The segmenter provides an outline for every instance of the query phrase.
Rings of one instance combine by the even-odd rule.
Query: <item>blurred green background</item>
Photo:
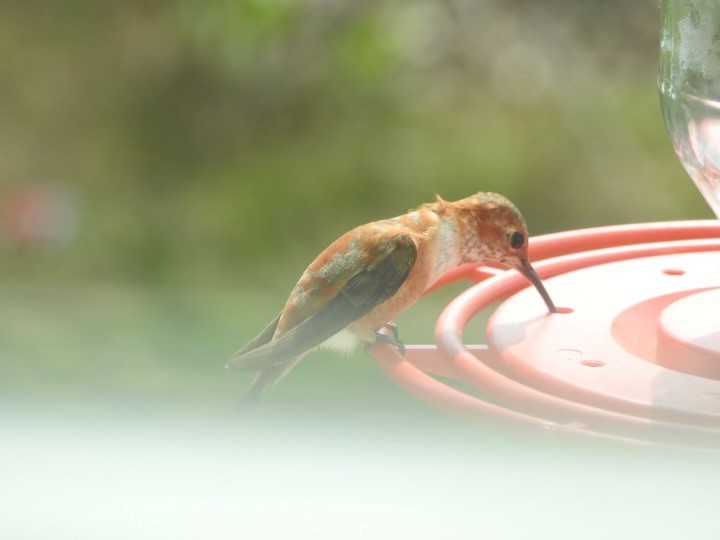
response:
[[[354,225],[401,213],[431,199],[436,191],[449,200],[487,189],[507,194],[523,210],[533,234],[605,224],[710,217],[710,212],[676,160],[663,124],[656,91],[658,9],[656,0],[413,0],[219,0],[35,1],[7,0],[0,4],[0,354],[0,388],[13,402],[49,398],[61,403],[87,398],[143,405],[168,404],[231,410],[251,376],[224,371],[225,359],[273,317],[305,266],[331,241]],[[327,409],[340,412],[381,410],[429,411],[393,386],[362,352],[348,359],[318,352],[268,395],[264,407]],[[428,297],[399,321],[405,342],[430,342],[433,319],[457,288]],[[474,326],[475,341],[482,342],[482,318]]]

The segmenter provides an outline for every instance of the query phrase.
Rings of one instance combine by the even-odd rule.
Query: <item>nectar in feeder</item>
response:
[[[720,218],[720,61],[717,54],[720,49],[720,5],[716,2],[701,2],[694,0],[662,0],[662,13],[660,51],[661,58],[659,79],[662,109],[675,151],[686,170],[716,215]]]

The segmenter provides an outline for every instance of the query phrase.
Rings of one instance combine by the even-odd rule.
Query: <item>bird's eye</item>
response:
[[[523,233],[516,231],[510,235],[510,246],[514,249],[518,249],[524,245],[525,239]]]

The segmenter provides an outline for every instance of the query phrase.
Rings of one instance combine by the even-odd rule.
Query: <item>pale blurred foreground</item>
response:
[[[352,417],[330,429],[325,418],[293,417],[266,423],[267,417],[214,419],[187,412],[126,414],[110,408],[78,403],[76,409],[36,406],[12,413],[2,408],[0,508],[0,538],[16,540],[176,539],[299,538],[557,538],[718,538],[720,525],[715,518],[717,456],[592,447],[495,438],[463,428],[452,422],[409,426],[393,422],[386,425]]]

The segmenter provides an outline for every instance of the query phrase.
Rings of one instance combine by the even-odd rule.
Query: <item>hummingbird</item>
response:
[[[258,335],[233,355],[227,364],[228,368],[258,371],[243,400],[247,405],[253,404],[261,395],[289,372],[308,353],[319,348],[327,348],[349,353],[362,343],[368,348],[379,341],[388,341],[404,353],[404,348],[392,321],[415,302],[444,272],[467,263],[494,264],[519,271],[535,286],[551,313],[558,311],[528,259],[528,232],[525,220],[514,204],[505,197],[495,193],[481,192],[451,203],[436,195],[434,202],[423,205],[402,215],[361,225],[342,235],[322,252],[307,268],[291,292],[283,310]],[[379,331],[387,326],[393,335]]]

